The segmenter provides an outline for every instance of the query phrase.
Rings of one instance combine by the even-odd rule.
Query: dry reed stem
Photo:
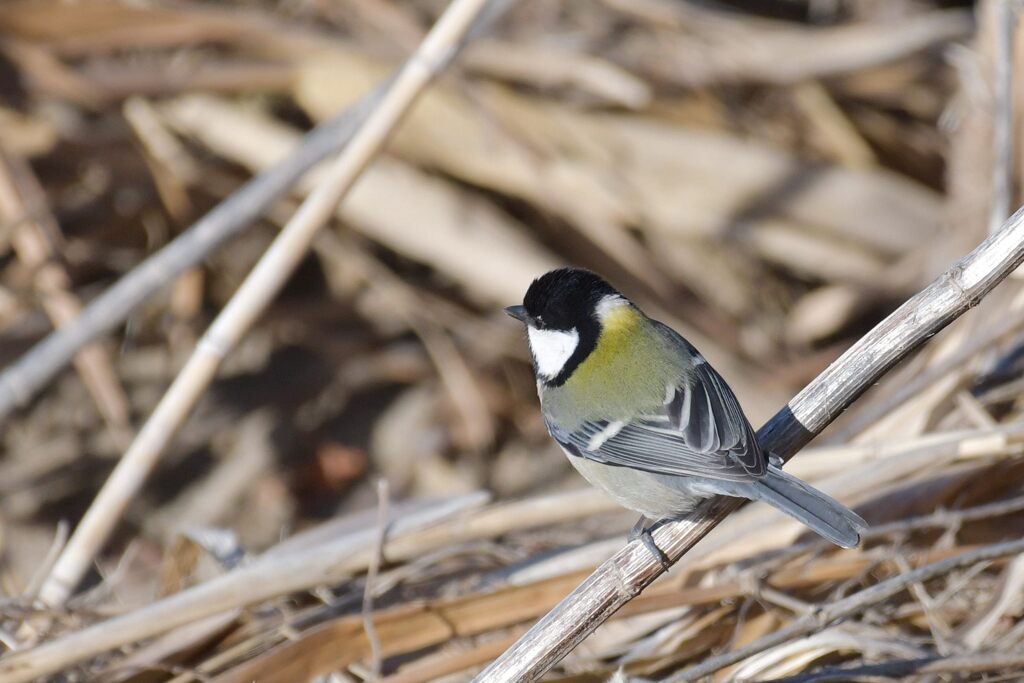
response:
[[[50,607],[63,604],[79,581],[159,459],[161,454],[215,375],[221,363],[279,291],[304,256],[320,227],[324,224],[426,86],[456,52],[462,40],[489,0],[453,0],[410,59],[405,63],[381,101],[326,173],[316,189],[308,196],[201,339],[193,353],[87,511],[39,594]]]
[[[767,450],[788,459],[830,423],[882,375],[921,344],[974,305],[1024,260],[1024,209],[1020,209],[997,231],[920,293],[911,298],[843,354],[758,431],[758,439]],[[665,571],[641,542],[632,542],[607,561],[506,652],[473,680],[491,683],[501,681],[531,681],[539,678],[611,615]],[[740,500],[717,497],[704,502],[684,518],[665,523],[653,531],[655,541],[673,564],[740,504]]]

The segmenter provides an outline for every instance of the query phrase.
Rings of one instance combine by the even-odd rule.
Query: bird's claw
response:
[[[629,533],[628,540],[631,542],[639,539],[659,563],[666,572],[670,569],[671,563],[666,554],[659,548],[655,542],[648,526],[646,517],[641,516]]]

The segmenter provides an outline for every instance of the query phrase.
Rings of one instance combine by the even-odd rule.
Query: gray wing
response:
[[[550,423],[546,424],[553,437],[571,454],[609,465],[628,467],[661,474],[684,476],[698,476],[729,481],[750,481],[763,477],[767,470],[767,461],[758,445],[753,431],[732,391],[718,373],[704,361],[694,368],[693,378],[674,388],[661,410],[624,424],[602,420],[585,422],[574,431],[561,429]]]

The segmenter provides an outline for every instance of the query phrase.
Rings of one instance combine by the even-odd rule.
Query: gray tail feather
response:
[[[860,532],[868,527],[866,522],[858,515],[830,497],[791,475],[774,466],[769,466],[767,474],[756,483],[757,498],[768,503],[804,524],[823,537],[844,548],[856,547],[860,541]]]

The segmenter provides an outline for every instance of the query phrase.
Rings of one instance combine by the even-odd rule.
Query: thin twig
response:
[[[377,484],[378,507],[377,524],[377,533],[374,551],[370,559],[364,586],[362,605],[362,613],[364,628],[371,650],[372,674],[370,680],[375,681],[379,680],[381,675],[381,647],[379,635],[373,621],[373,609],[375,585],[380,565],[382,561],[388,525],[389,490],[387,480],[382,477]]]
[[[987,546],[898,575],[840,600],[824,605],[811,614],[797,619],[785,627],[758,639],[739,649],[716,656],[665,679],[665,683],[681,683],[687,681],[694,681],[756,654],[809,633],[820,630],[839,619],[858,613],[903,591],[913,584],[927,581],[963,567],[1024,552],[1024,540],[1016,540]]]
[[[326,172],[320,184],[308,196],[200,340],[192,354],[98,494],[75,531],[39,596],[49,605],[63,604],[111,533],[127,505],[131,502],[177,431],[216,374],[221,363],[280,290],[304,256],[320,227],[325,223],[427,85],[447,65],[488,0],[453,0],[414,55],[405,63],[370,117],[360,126],[351,141]]]
[[[1007,222],[1003,229],[992,235],[920,293],[913,297],[854,345],[802,391],[758,432],[758,439],[765,449],[787,460],[829,424],[884,373],[954,319],[972,307],[1024,260],[1024,209],[1020,209]],[[531,681],[539,678],[599,625],[666,570],[641,543],[633,541],[600,567],[513,646],[479,675],[476,681]],[[682,519],[666,522],[653,531],[654,540],[673,564],[724,518],[739,506],[740,500],[716,497],[703,502]]]

